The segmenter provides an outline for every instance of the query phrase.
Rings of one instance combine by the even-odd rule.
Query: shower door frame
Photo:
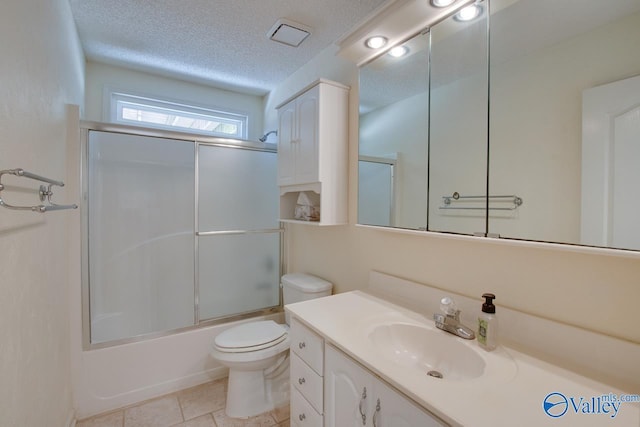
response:
[[[192,134],[125,125],[88,121],[80,121],[80,177],[81,199],[80,207],[81,219],[81,266],[82,336],[83,350],[90,350],[143,341],[175,334],[214,325],[284,312],[282,288],[278,283],[279,295],[279,305],[241,313],[203,320],[199,317],[199,239],[206,236],[221,235],[270,234],[279,233],[279,278],[286,271],[283,234],[285,230],[283,223],[279,221],[279,227],[273,229],[249,230],[199,231],[198,207],[199,199],[199,146],[211,146],[273,153],[277,153],[277,144],[216,137],[209,137]],[[166,330],[146,333],[135,336],[96,343],[91,343],[91,326],[89,268],[89,198],[88,191],[89,135],[91,131],[95,131],[178,140],[194,144],[194,284],[194,325]]]

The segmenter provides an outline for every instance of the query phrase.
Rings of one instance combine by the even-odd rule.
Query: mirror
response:
[[[428,95],[428,58],[429,34],[416,36],[404,45],[409,50],[405,56],[396,58],[386,53],[360,69],[360,115],[358,223],[363,224],[425,230],[427,225],[427,181]]]
[[[640,65],[640,0],[530,0],[508,1],[492,0],[491,33],[490,194],[517,194],[525,201],[519,210],[490,213],[489,232],[510,238],[633,249],[640,249],[640,223],[637,219],[640,211],[640,82]]]
[[[429,150],[429,203],[428,230],[434,231],[484,235],[486,230],[487,158],[488,77],[487,24],[486,1],[468,7],[476,9],[477,17],[468,21],[461,20],[455,15],[431,27],[431,62]]]
[[[399,57],[384,54],[360,69],[360,125],[358,222],[362,224],[469,234],[486,233],[486,221],[484,197],[486,193],[488,80],[487,49],[487,21],[485,8],[481,5],[479,17],[464,22],[452,16],[403,44],[407,54]],[[462,198],[454,203],[445,203],[453,193],[463,194]]]
[[[482,84],[482,60],[471,60],[486,55],[486,37],[478,28],[484,24],[477,20],[454,31],[452,18],[431,27],[431,94],[428,83],[428,55],[425,51],[419,66],[412,70],[398,64],[382,72],[376,69],[383,56],[361,68],[361,156],[392,158],[392,195],[388,217],[372,219],[363,218],[359,200],[359,223],[470,234],[480,232],[507,238],[640,250],[640,222],[636,220],[640,205],[640,97],[640,55],[636,54],[640,39],[640,0],[562,0],[490,0],[490,112],[480,97],[487,89],[488,75]],[[411,168],[419,174],[399,176],[407,160],[426,159],[430,153],[428,173],[415,162]],[[431,128],[427,127],[428,103],[412,104],[408,101],[419,93],[431,101]],[[367,101],[372,94],[390,99],[377,105]],[[401,91],[413,81],[422,82],[420,89]],[[382,112],[395,109],[395,123],[386,119]],[[416,210],[428,193],[428,206]],[[423,136],[430,132],[431,143],[429,149]],[[488,133],[490,153],[487,163],[486,138]],[[372,134],[380,137],[377,143],[370,143]],[[480,3],[489,8],[489,0]],[[377,72],[381,80],[372,79]]]

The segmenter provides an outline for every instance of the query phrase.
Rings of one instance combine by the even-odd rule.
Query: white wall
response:
[[[343,83],[351,87],[350,95],[350,109],[356,107],[355,113],[357,116],[357,101],[354,105],[353,98],[358,99],[358,93],[357,88],[358,76],[352,63],[344,59],[334,56],[337,51],[337,47],[332,45],[328,47],[307,64],[301,68],[288,78],[280,85],[264,97],[264,101],[265,129],[277,129],[278,122],[275,107],[314,81],[321,77],[327,79]],[[357,137],[357,127],[350,127],[350,135],[353,135],[354,130]],[[351,110],[350,117],[353,115]]]
[[[0,345],[0,426],[66,426],[72,419],[68,278],[68,252],[70,221],[79,213],[68,211],[46,213],[14,212],[0,208]],[[65,103],[83,104],[84,60],[67,0],[35,1],[4,1],[0,15],[0,77],[0,169],[22,168],[54,179],[67,180]],[[13,189],[1,192],[8,202],[19,200],[38,205],[37,193],[21,194]],[[35,181],[4,176],[3,183],[37,190],[39,184]],[[71,193],[57,188],[53,199],[61,203],[79,201],[70,199]]]
[[[337,227],[313,227],[295,224],[287,226],[288,270],[313,273],[334,282],[339,292],[363,288],[367,283],[368,271],[373,269],[479,299],[482,292],[491,291],[497,294],[496,304],[532,314],[640,343],[640,329],[628,325],[640,325],[640,311],[637,306],[640,299],[640,261],[638,257],[625,257],[614,251],[579,252],[563,246],[528,243],[520,244],[473,237],[452,237],[433,234],[415,235],[355,226],[357,197],[358,111],[357,67],[333,55],[337,49],[330,47],[290,77],[271,93],[265,104],[265,123],[275,126],[277,122],[274,107],[308,83],[320,77],[330,78],[351,86],[349,132],[349,211],[350,225]]]
[[[151,96],[163,96],[171,100],[192,102],[196,105],[205,107],[225,109],[235,112],[247,114],[249,118],[248,131],[248,139],[255,140],[263,135],[263,97],[239,93],[150,74],[143,72],[108,65],[94,62],[88,62],[86,72],[86,112],[83,118],[92,121],[108,121],[108,108],[106,113],[103,96],[105,87]]]

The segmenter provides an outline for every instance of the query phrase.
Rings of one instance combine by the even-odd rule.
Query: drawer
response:
[[[304,361],[294,354],[291,355],[290,381],[293,386],[301,393],[314,408],[317,412],[322,413],[323,411],[323,377],[320,376],[307,365]]]
[[[323,356],[324,352],[323,343],[323,339],[318,335],[303,325],[294,318],[291,322],[290,334],[291,342],[291,350],[310,366],[315,372],[322,376],[323,374]]]
[[[290,411],[291,425],[294,425],[302,427],[323,427],[323,416],[318,413],[315,410],[297,390],[293,389],[291,395],[291,404]]]

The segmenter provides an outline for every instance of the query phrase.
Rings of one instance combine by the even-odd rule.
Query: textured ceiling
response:
[[[85,54],[89,60],[126,67],[251,94],[265,94],[328,46],[347,33],[386,0],[94,0],[69,0]],[[297,49],[269,40],[267,34],[278,18],[285,18],[311,27],[312,34]]]

